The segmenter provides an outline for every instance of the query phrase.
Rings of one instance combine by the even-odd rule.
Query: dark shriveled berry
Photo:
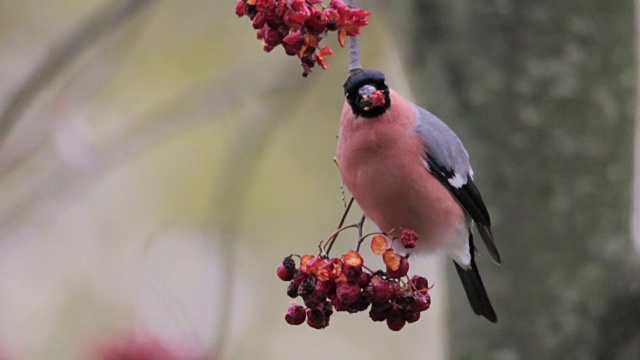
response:
[[[417,299],[415,295],[410,293],[408,293],[396,299],[395,298],[395,303],[401,310],[406,311],[412,311],[417,301]]]
[[[388,311],[388,307],[375,306],[377,304],[373,304],[369,312],[369,317],[375,322],[381,322],[386,320],[387,318]]]
[[[311,308],[309,307],[314,307],[318,306],[323,303],[326,299],[326,297],[320,295],[315,292],[312,293],[304,296],[302,298],[306,307]]]
[[[359,312],[364,311],[368,308],[371,303],[371,302],[368,296],[363,293],[361,293],[357,300],[350,304],[349,307],[347,311],[350,313],[355,313]]]
[[[403,229],[400,236],[400,241],[404,248],[411,249],[411,248],[415,248],[418,237],[416,232],[410,229]]]
[[[325,315],[324,309],[322,309],[315,307],[317,308],[310,308],[306,310],[307,319],[306,320],[308,325],[313,328],[318,329],[322,329],[328,326],[328,319]]]
[[[297,292],[299,296],[304,297],[309,295],[315,290],[316,280],[314,276],[309,276],[304,279],[303,279],[298,288]]]
[[[288,307],[285,317],[285,320],[288,324],[293,325],[299,325],[303,323],[306,319],[306,312],[304,306],[293,304]]]
[[[326,29],[329,31],[336,31],[338,27],[337,28],[337,24],[336,20],[331,20],[327,22]]]
[[[246,9],[245,10],[245,14],[250,18],[248,19],[253,20],[258,12],[257,7],[254,5],[247,5]]]
[[[289,281],[293,279],[295,272],[295,261],[289,256],[284,258],[284,260],[278,265],[277,270],[277,275],[281,280],[285,281]]]
[[[402,313],[402,316],[405,321],[406,320],[407,323],[413,323],[419,320],[420,318],[420,312],[412,311],[406,311]]]
[[[322,309],[325,317],[326,318],[328,322],[328,320],[333,313],[334,312],[332,303],[330,301],[326,300],[325,301],[322,305]]]
[[[298,289],[303,280],[307,278],[309,276],[296,269],[293,279],[288,286],[287,291],[287,295],[292,298],[296,298],[298,295]]]

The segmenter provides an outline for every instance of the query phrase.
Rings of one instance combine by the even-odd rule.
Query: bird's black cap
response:
[[[355,73],[348,77],[343,86],[345,95],[351,92],[357,91],[362,85],[376,83],[381,84],[385,84],[385,75],[381,71],[375,70],[363,70]]]
[[[343,86],[347,102],[351,106],[353,113],[357,116],[361,116],[367,118],[376,118],[385,113],[391,104],[390,93],[389,88],[385,81],[385,75],[381,71],[375,70],[361,70],[349,76]],[[371,93],[373,89],[376,93],[384,95],[384,100],[378,103],[372,104]]]

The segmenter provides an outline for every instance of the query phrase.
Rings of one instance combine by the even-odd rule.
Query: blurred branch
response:
[[[137,117],[145,119],[139,127],[125,130],[121,135],[110,141],[97,147],[96,153],[99,161],[91,171],[84,171],[72,168],[60,161],[56,163],[48,163],[42,167],[38,167],[38,179],[31,182],[26,190],[22,191],[22,195],[6,201],[0,209],[0,229],[7,229],[9,225],[16,225],[33,206],[48,196],[55,196],[65,191],[73,191],[81,183],[85,183],[98,179],[110,169],[132,160],[149,148],[164,141],[172,135],[202,122],[205,118],[209,121],[214,117],[241,105],[246,99],[258,97],[262,94],[269,94],[292,89],[302,83],[303,79],[296,77],[288,81],[282,81],[284,72],[288,70],[290,64],[284,63],[264,65],[261,57],[253,61],[242,63],[218,78],[208,79],[186,91],[172,101],[162,102],[162,106]],[[265,66],[272,66],[267,72]]]
[[[99,39],[115,30],[127,20],[152,3],[156,0],[124,0],[115,4],[111,3],[97,11],[66,38],[49,52],[50,54],[25,82],[9,101],[7,106],[0,116],[0,148],[27,108],[31,105],[33,101],[60,73],[64,71],[77,56]]]

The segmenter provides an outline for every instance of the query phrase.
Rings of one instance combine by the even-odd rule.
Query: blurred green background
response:
[[[343,211],[339,176],[333,160],[347,58],[333,37],[326,42],[336,51],[328,71],[317,70],[305,80],[295,58],[284,56],[280,48],[264,54],[247,19],[234,16],[235,0],[158,1],[154,0],[82,1],[0,1],[0,358],[19,359],[91,359],[96,344],[140,333],[150,334],[171,347],[217,359],[278,359],[296,357],[311,359],[633,359],[640,358],[640,279],[635,206],[640,200],[635,172],[636,60],[637,39],[633,1],[450,0],[358,1],[373,14],[361,37],[363,65],[385,71],[390,85],[443,118],[461,137],[471,154],[477,181],[492,215],[496,240],[505,264],[497,267],[480,248],[479,267],[500,321],[493,325],[472,313],[449,261],[438,255],[413,261],[412,270],[434,281],[433,306],[420,321],[394,333],[363,315],[335,314],[326,330],[287,326],[283,318],[289,299],[274,270],[285,254],[315,252],[317,243],[333,231]],[[335,253],[350,249],[352,237],[344,236]]]

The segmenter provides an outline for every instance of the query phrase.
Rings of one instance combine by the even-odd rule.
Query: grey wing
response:
[[[425,143],[424,159],[428,169],[454,196],[474,222],[494,262],[501,263],[501,258],[495,245],[491,229],[491,220],[479,191],[473,182],[473,172],[470,165],[468,154],[462,143],[455,133],[442,121],[434,115],[421,107],[415,105],[418,116],[415,130]]]

